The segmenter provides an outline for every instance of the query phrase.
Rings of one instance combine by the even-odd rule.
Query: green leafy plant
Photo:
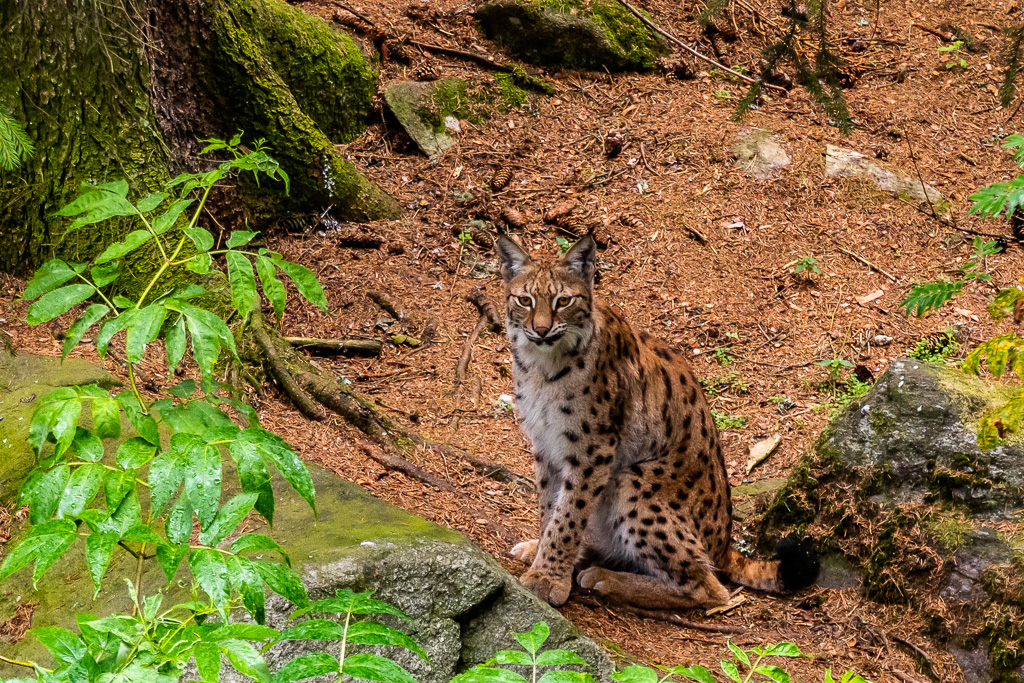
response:
[[[1024,175],[1019,175],[1014,179],[1008,182],[1000,182],[981,187],[969,198],[973,203],[969,214],[977,214],[983,218],[993,218],[1002,214],[1012,215],[1024,200]],[[1018,167],[1024,166],[1024,136],[1014,134],[1006,137],[1002,145],[1005,149],[1014,149],[1014,160]]]
[[[20,122],[5,108],[0,105],[0,170],[11,171],[17,168],[30,159],[34,152],[34,146]]]
[[[728,366],[734,362],[734,358],[730,353],[732,348],[728,347],[716,347],[712,352],[711,356],[723,366]]]
[[[734,391],[740,394],[744,394],[748,393],[749,389],[748,385],[744,382],[738,371],[733,370],[731,372],[711,378],[702,378],[698,380],[700,382],[709,398],[713,398],[718,395],[727,391]]]
[[[551,667],[576,666],[586,666],[586,661],[572,651],[557,649],[540,651],[549,636],[551,630],[545,622],[537,622],[530,631],[523,633],[512,633],[524,650],[503,650],[496,653],[495,657],[483,664],[478,665],[452,679],[451,683],[593,683],[592,677],[588,673],[561,669],[551,669]],[[528,667],[529,678],[512,670],[500,668],[494,665]],[[549,669],[537,678],[540,668]]]
[[[928,313],[937,309],[962,292],[964,282],[961,280],[953,282],[929,282],[916,284],[907,296],[905,300],[900,303],[900,307],[904,308],[909,316],[913,312],[917,317],[921,317]]]
[[[908,355],[913,358],[928,362],[945,362],[947,358],[958,350],[960,346],[956,334],[953,330],[944,330],[939,333],[927,336],[918,341]]]
[[[574,243],[566,238],[562,237],[557,237],[556,242],[558,246],[558,254],[561,255],[565,254]]]
[[[728,99],[732,96],[732,92],[727,89],[721,88],[717,89],[713,92],[713,96],[718,99]]]
[[[834,358],[821,361],[816,364],[823,367],[828,370],[830,382],[835,382],[842,379],[843,371],[854,367],[853,363],[841,357]]]
[[[818,276],[822,272],[818,265],[818,262],[811,256],[805,256],[798,259],[794,265],[792,271],[794,275],[799,275],[803,273],[807,275],[813,274]]]
[[[724,431],[732,429],[740,429],[744,427],[748,420],[748,416],[740,415],[731,416],[712,410],[712,416],[715,422],[716,426],[720,431]]]
[[[937,49],[940,55],[945,55],[953,61],[948,61],[945,65],[946,70],[950,70],[958,67],[965,70],[969,65],[965,57],[965,53],[962,49],[964,45],[963,40],[957,40],[946,46],[939,46]]]

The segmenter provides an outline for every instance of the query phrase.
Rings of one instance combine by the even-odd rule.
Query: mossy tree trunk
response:
[[[0,270],[23,274],[53,254],[84,261],[130,227],[113,221],[63,237],[64,223],[52,214],[74,196],[82,182],[103,182],[126,177],[138,195],[153,190],[177,172],[202,168],[211,162],[198,157],[198,138],[229,137],[243,129],[247,140],[263,138],[292,179],[291,195],[284,197],[279,184],[241,185],[237,194],[224,200],[260,228],[291,212],[318,213],[330,207],[337,218],[361,220],[395,216],[397,204],[334,151],[333,144],[351,140],[365,125],[377,76],[350,37],[278,0],[125,0],[113,3],[41,0],[8,0],[0,4],[0,100],[25,126],[37,149],[31,161],[15,172],[0,172]]]

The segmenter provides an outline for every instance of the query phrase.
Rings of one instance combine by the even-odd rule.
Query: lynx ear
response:
[[[588,234],[571,247],[562,258],[560,263],[563,268],[587,280],[593,280],[596,269],[596,255],[597,245],[592,236]]]
[[[523,272],[528,265],[532,263],[531,259],[525,251],[517,244],[512,240],[504,236],[499,236],[496,243],[499,256],[500,270],[503,279],[507,282],[517,275]]]

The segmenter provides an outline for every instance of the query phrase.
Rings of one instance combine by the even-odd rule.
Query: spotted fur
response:
[[[533,446],[541,519],[539,538],[517,545],[511,552],[531,566],[521,581],[553,606],[564,603],[569,595],[574,567],[579,568],[578,585],[638,606],[669,609],[724,604],[730,596],[715,572],[723,572],[730,580],[757,589],[775,591],[795,588],[789,577],[817,574],[780,570],[780,562],[753,562],[731,549],[731,501],[721,441],[703,392],[686,361],[665,343],[633,328],[616,309],[594,299],[596,243],[587,235],[553,264],[536,263],[515,242],[503,237],[497,241],[507,308],[507,332],[511,341],[516,398],[522,425]],[[787,552],[785,556],[810,561],[807,553]]]

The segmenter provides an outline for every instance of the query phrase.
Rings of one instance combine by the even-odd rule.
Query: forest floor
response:
[[[332,314],[326,315],[291,298],[283,329],[288,334],[326,338],[379,338],[383,331],[421,336],[429,320],[438,326],[433,342],[420,348],[387,346],[379,359],[315,359],[320,366],[349,380],[355,390],[415,423],[427,435],[462,447],[524,476],[533,476],[529,446],[501,396],[512,393],[509,346],[503,337],[485,331],[473,348],[468,380],[457,385],[454,371],[479,314],[463,297],[480,287],[495,304],[503,304],[492,250],[457,239],[469,218],[512,207],[523,215],[527,227],[515,231],[527,246],[550,256],[571,236],[541,220],[546,209],[567,200],[596,216],[609,246],[600,252],[599,294],[625,311],[633,324],[682,348],[708,386],[712,407],[720,416],[733,484],[784,477],[794,462],[807,451],[840,401],[821,362],[842,358],[877,375],[927,335],[960,326],[963,343],[952,359],[1013,324],[993,322],[986,310],[996,288],[1014,286],[1024,271],[1024,255],[1005,221],[983,222],[967,215],[975,188],[1016,175],[1011,155],[999,145],[1014,123],[998,103],[1004,26],[1016,3],[893,0],[876,8],[870,0],[831,1],[831,40],[846,60],[852,86],[843,92],[857,128],[844,138],[801,88],[766,101],[737,123],[731,117],[744,88],[698,63],[694,80],[673,80],[657,74],[614,74],[550,70],[539,72],[557,90],[554,96],[532,95],[523,106],[476,125],[465,123],[456,145],[429,161],[380,121],[342,149],[361,170],[402,202],[404,218],[357,228],[380,242],[376,249],[341,246],[338,238],[357,227],[315,225],[306,234],[268,236],[270,246],[313,269],[325,287]],[[723,615],[683,614],[687,619],[746,628],[732,640],[742,646],[787,640],[815,657],[788,665],[797,678],[821,681],[825,669],[854,669],[873,681],[927,680],[921,660],[901,639],[923,647],[941,681],[963,680],[951,656],[920,633],[924,624],[905,607],[877,605],[852,590],[816,590],[812,596],[778,597],[746,592],[747,601]],[[433,453],[417,453],[416,464],[459,488],[460,496],[438,490],[381,466],[365,453],[376,446],[339,419],[311,424],[275,391],[259,407],[262,424],[290,441],[306,460],[323,465],[400,507],[467,534],[518,576],[526,568],[507,555],[512,540],[535,537],[537,514],[534,494],[481,477],[465,464]],[[561,611],[615,654],[667,665],[699,663],[717,671],[727,636],[645,619],[574,596]],[[475,32],[466,0],[431,0],[407,14],[406,0],[359,1],[351,7],[396,35],[506,60]],[[918,174],[950,200],[955,229],[899,198],[862,182],[826,177],[823,160],[829,144],[849,148],[912,175]],[[978,264],[993,282],[970,284],[952,304],[922,319],[907,316],[898,306],[915,282],[946,279],[971,258],[973,236],[962,229],[1007,235],[1007,250]],[[756,72],[765,35],[786,22],[768,0],[734,0],[740,40],[721,43],[727,63]],[[792,160],[771,179],[752,179],[732,159],[737,133],[753,126],[768,129]],[[18,347],[59,355],[58,324],[28,328],[17,296],[24,284],[10,277],[0,284],[8,330]],[[695,18],[702,5],[649,0],[642,4],[666,30],[709,51]],[[913,24],[936,27],[949,21],[974,35],[974,51],[939,51],[950,44]],[[493,72],[471,62],[431,57],[443,75],[493,83]],[[778,433],[782,443],[765,462],[746,474],[748,447]],[[382,82],[402,81],[427,58],[414,54],[411,65],[384,64]],[[350,16],[333,0],[312,0],[301,7],[328,19]],[[507,163],[514,171],[508,188],[491,194],[486,187],[496,169]],[[617,157],[604,154],[605,134],[624,129],[628,145]],[[378,291],[406,315],[392,321],[366,295]],[[795,275],[793,262],[812,256],[821,272]],[[886,346],[870,342],[880,335],[893,338]],[[96,356],[84,343],[75,355]]]

